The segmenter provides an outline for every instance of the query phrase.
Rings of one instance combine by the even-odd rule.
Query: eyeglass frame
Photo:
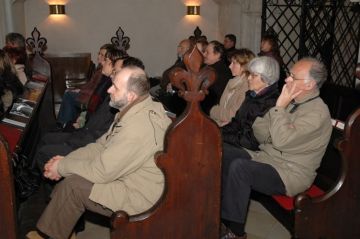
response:
[[[308,80],[306,79],[299,79],[295,77],[294,73],[290,72],[292,71],[287,71],[286,73],[287,77],[291,77],[294,81],[304,80]]]

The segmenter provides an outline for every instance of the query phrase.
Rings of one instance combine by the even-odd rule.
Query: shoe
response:
[[[236,235],[228,228],[222,223],[221,222],[220,235],[220,239],[246,239],[247,237],[246,233],[242,236],[238,236]]]
[[[246,239],[247,237],[247,235],[245,234],[242,236],[236,236],[233,232],[229,231],[228,233],[221,237],[221,239]]]
[[[27,232],[26,239],[46,239],[46,238],[42,236],[36,231],[30,231],[28,234]],[[74,231],[69,239],[76,239],[76,233],[75,235]]]
[[[43,237],[36,231],[30,231],[30,232],[26,234],[26,239],[45,239],[45,237]]]

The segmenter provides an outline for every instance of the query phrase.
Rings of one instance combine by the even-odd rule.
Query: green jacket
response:
[[[324,154],[331,135],[332,129],[331,118],[328,108],[319,97],[307,102],[306,101],[319,95],[318,91],[304,98],[296,110],[292,113],[289,113],[293,106],[291,103],[286,109],[274,107],[262,118],[257,118],[253,125],[254,134],[260,144],[260,151],[248,151],[254,160],[272,165],[277,171],[285,185],[287,195],[292,196],[306,190],[314,181],[316,174],[316,170],[320,165],[321,160]]]
[[[132,215],[142,212],[150,208],[159,198],[163,190],[164,184],[164,177],[159,168],[155,165],[154,158],[154,154],[163,149],[164,138],[166,130],[171,122],[160,103],[153,102],[150,97],[146,97],[145,99],[127,109],[122,110],[115,118],[114,122],[110,127],[109,131],[102,136],[97,141],[77,150],[72,152],[59,162],[58,172],[65,177],[74,174],[76,174],[94,183],[89,199],[114,211],[123,210]]]

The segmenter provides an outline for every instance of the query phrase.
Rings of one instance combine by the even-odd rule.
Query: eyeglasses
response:
[[[287,77],[291,77],[294,81],[301,80],[306,80],[304,79],[300,79],[296,77],[295,76],[292,72],[287,72]]]
[[[258,76],[260,76],[260,74],[250,72],[249,76],[253,77],[254,78]]]

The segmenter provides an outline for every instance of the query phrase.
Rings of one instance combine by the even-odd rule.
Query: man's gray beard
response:
[[[123,100],[115,101],[115,102],[111,100],[109,102],[110,107],[112,107],[116,109],[121,110],[128,104],[127,100]]]

